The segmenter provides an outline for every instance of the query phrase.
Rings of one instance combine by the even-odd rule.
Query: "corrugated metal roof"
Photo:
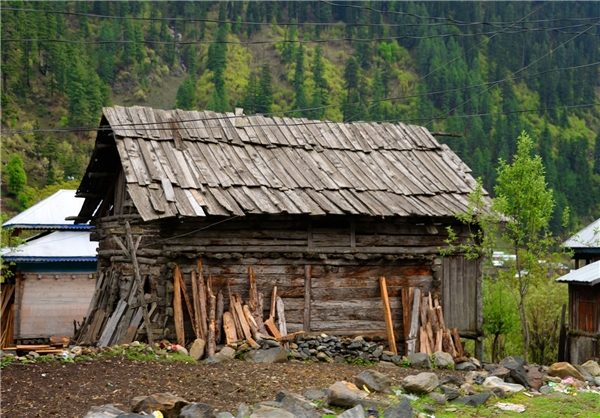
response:
[[[81,209],[83,201],[75,197],[76,190],[60,190],[51,196],[22,212],[6,222],[1,226],[4,228],[14,228],[44,230],[52,230],[59,229],[63,230],[74,229],[89,229],[90,225],[75,224],[71,221],[65,221],[66,217],[77,215]]]
[[[562,244],[563,247],[570,248],[600,248],[600,219],[598,219],[571,237]]]
[[[567,274],[558,278],[557,281],[560,282],[593,285],[600,283],[600,260],[595,262],[587,265],[576,270],[572,270]]]
[[[96,261],[98,243],[90,241],[90,231],[55,231],[46,235],[34,237],[11,251],[4,253],[3,258],[8,261]]]
[[[114,133],[114,152],[105,151],[113,139],[105,134],[101,148],[98,140],[86,175],[77,194],[88,198],[79,216],[78,221],[89,221],[101,198],[107,193],[106,177],[122,166],[129,194],[144,221],[176,216],[197,217],[209,215],[282,214],[358,214],[370,216],[449,216],[466,211],[468,194],[476,185],[468,167],[445,145],[440,145],[427,129],[413,125],[367,122],[349,124],[284,118],[178,110],[167,111],[135,106],[105,108],[103,121]]]

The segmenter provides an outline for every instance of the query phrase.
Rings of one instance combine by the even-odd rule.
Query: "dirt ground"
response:
[[[302,394],[308,388],[325,388],[340,380],[354,381],[354,377],[367,368],[348,364],[302,363],[293,362],[284,364],[253,364],[238,360],[217,364],[156,363],[131,361],[126,359],[114,359],[63,364],[59,362],[28,364],[13,363],[1,370],[1,416],[6,417],[49,417],[82,418],[91,407],[112,404],[126,412],[130,412],[130,402],[133,397],[169,391],[192,402],[206,402],[219,410],[235,413],[240,403],[252,404],[264,400],[274,400],[277,392],[282,389]],[[399,383],[407,374],[418,374],[418,370],[393,367],[373,366]],[[438,375],[462,373],[453,371],[437,371]]]

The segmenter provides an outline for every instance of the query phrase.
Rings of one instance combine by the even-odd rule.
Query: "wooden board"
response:
[[[388,338],[388,342],[390,350],[396,355],[398,354],[394,332],[389,299],[388,296],[386,281],[385,277],[380,277],[380,283],[382,299],[384,318],[386,325],[386,329]]]

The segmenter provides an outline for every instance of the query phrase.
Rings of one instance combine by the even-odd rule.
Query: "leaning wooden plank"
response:
[[[393,323],[391,313],[386,281],[385,277],[380,277],[380,283],[382,299],[384,318],[386,325],[387,334],[388,338],[388,342],[390,350],[396,355],[398,354],[393,327]]]
[[[232,315],[233,320],[237,335],[239,339],[243,339],[244,335],[235,309],[235,305],[236,295],[232,294],[229,280],[227,280],[227,284],[229,299],[229,311]]]
[[[224,299],[222,290],[219,290],[217,297],[216,320],[216,335],[215,339],[217,344],[221,343],[222,335],[222,331],[221,333],[223,321],[224,307]]]
[[[200,326],[202,329],[201,334],[207,339],[208,333],[208,327],[207,323],[208,319],[207,312],[207,308],[206,291],[204,279],[202,273],[202,264],[200,259],[197,259],[198,273],[198,286],[200,309]]]
[[[142,310],[139,306],[135,311],[127,329],[125,333],[118,342],[118,344],[127,344],[132,343],[136,335],[139,325],[143,317]]]
[[[464,351],[458,330],[456,327],[452,329],[453,335],[454,343],[456,351],[456,357],[463,357],[464,355]]]
[[[274,286],[273,289],[270,304],[269,319],[274,319],[276,314],[276,306],[277,290],[277,286]]]
[[[4,318],[4,313],[6,308],[13,293],[15,288],[15,286],[11,284],[8,284],[2,287],[2,305],[0,313],[0,317]]]
[[[421,292],[419,288],[414,288],[413,295],[413,299],[411,313],[410,326],[409,337],[407,341],[407,354],[417,353],[417,334],[419,326],[419,310],[420,296]]]
[[[247,322],[250,328],[252,335],[255,339],[259,339],[260,332],[259,331],[258,326],[252,314],[248,305],[244,305],[242,309],[245,316]]]
[[[83,336],[81,341],[78,341],[78,344],[85,345],[94,344],[97,340],[98,333],[100,332],[102,324],[105,318],[105,311],[102,309],[100,309],[95,312],[94,317],[91,323],[89,331]]]
[[[284,305],[282,299],[278,296],[276,299],[276,306],[278,322],[279,331],[282,336],[288,335],[287,334],[287,327],[285,317]]]
[[[192,327],[196,338],[200,338],[200,333],[198,329],[198,325],[195,319],[195,312],[192,305],[187,291],[187,287],[185,281],[185,279],[178,266],[175,266],[174,275],[180,283],[180,288],[183,295],[186,306],[190,319]]]
[[[405,354],[409,353],[408,352],[407,342],[408,342],[410,330],[411,304],[412,300],[411,296],[412,296],[411,292],[412,288],[408,287],[409,288],[402,288],[401,291],[402,313],[403,321],[403,329],[405,345]]]
[[[235,325],[233,321],[233,315],[229,312],[223,312],[223,328],[225,336],[225,340],[227,344],[233,343],[238,340],[238,337],[235,329]]]
[[[194,307],[194,319],[198,327],[198,331],[200,334],[199,338],[206,340],[206,334],[204,334],[204,330],[202,324],[201,310],[200,299],[200,295],[198,279],[194,270],[191,272],[192,290],[193,299]]]
[[[115,331],[117,325],[122,316],[123,312],[127,306],[126,302],[121,299],[118,303],[117,307],[111,316],[104,328],[104,330],[98,342],[98,347],[108,346]]]
[[[456,352],[450,331],[450,330],[447,329],[443,331],[442,340],[442,351],[443,351],[451,355],[453,358],[456,357]]]
[[[235,298],[234,304],[235,312],[239,322],[242,329],[244,338],[247,339],[252,338],[252,336],[251,331],[244,314],[240,301]]]
[[[249,292],[249,302],[248,304],[255,323],[258,328],[258,332],[265,334],[267,334],[263,321],[262,308],[255,277],[254,273],[251,266],[248,269],[250,289]]]
[[[216,349],[216,344],[215,340],[216,334],[216,297],[212,290],[212,279],[210,274],[207,281],[207,289],[209,301],[209,314],[208,333],[207,350],[208,356],[214,356]]]
[[[182,346],[185,346],[185,334],[183,314],[182,308],[181,291],[181,284],[176,274],[174,274],[173,281],[174,290],[173,297],[173,303],[174,319],[176,335],[177,343]]]
[[[267,330],[272,336],[276,338],[280,338],[282,336],[281,335],[274,322],[273,317],[269,317],[264,323]]]

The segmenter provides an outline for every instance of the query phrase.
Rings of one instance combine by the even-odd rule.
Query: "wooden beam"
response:
[[[176,276],[174,271],[173,280],[174,291],[173,296],[173,306],[175,327],[177,343],[182,346],[185,346],[185,333],[183,317],[181,295],[181,286],[180,282]],[[147,330],[147,334],[148,338],[151,338],[152,333],[150,328],[148,326]]]
[[[14,303],[15,307],[14,324],[14,334],[15,338],[20,339],[21,319],[21,311],[22,305],[23,291],[24,285],[21,272],[17,271],[15,274],[15,296]]]
[[[390,350],[396,355],[398,354],[393,327],[393,323],[391,314],[391,310],[389,300],[386,281],[385,277],[380,277],[380,283],[382,299],[384,318],[385,320],[389,346]]]
[[[89,172],[87,175],[88,178],[93,178],[91,179],[97,178],[101,178],[110,177],[116,175],[116,173],[108,172]]]
[[[303,327],[306,332],[309,332],[311,327],[311,304],[312,294],[311,290],[312,286],[312,265],[305,265],[305,270],[304,293],[304,300]]]
[[[196,323],[195,316],[195,312],[191,303],[187,289],[184,276],[178,266],[176,265],[174,272],[174,277],[177,276],[177,280],[179,280],[180,284],[180,288],[182,292],[186,306],[191,322],[193,331],[194,331],[196,338],[200,338],[200,333],[198,329],[199,325]]]

